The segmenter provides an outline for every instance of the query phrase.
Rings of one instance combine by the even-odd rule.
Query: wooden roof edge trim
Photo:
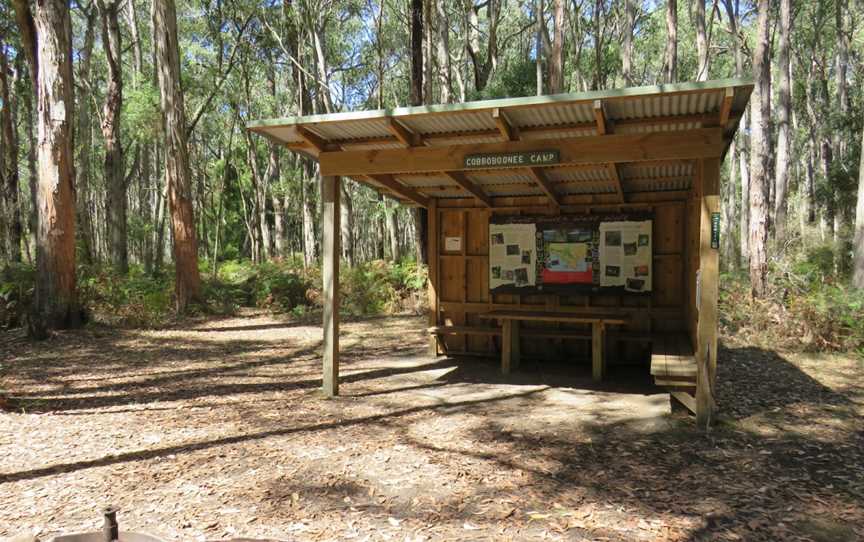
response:
[[[561,212],[584,210],[586,206],[615,208],[645,205],[684,204],[689,196],[690,190],[674,191],[636,192],[623,204],[618,201],[614,193],[581,194],[574,194],[562,195]],[[511,211],[515,208],[527,208],[550,209],[547,203],[547,197],[542,194],[522,196],[498,196],[492,197],[492,211],[501,210]],[[468,210],[472,209],[483,211],[490,209],[484,206],[476,206],[473,198],[437,198],[439,208],[459,208]],[[471,202],[470,206],[464,204]]]
[[[599,99],[605,100],[636,99],[659,95],[687,94],[722,90],[730,87],[747,91],[752,91],[754,83],[752,78],[729,78],[706,81],[643,86],[565,94],[496,99],[454,104],[443,104],[358,111],[302,116],[294,116],[248,121],[245,128],[251,130],[270,127],[280,127],[354,120],[369,120],[430,114],[440,114],[479,111],[488,111],[496,108],[504,110],[549,105],[559,105],[589,103]]]

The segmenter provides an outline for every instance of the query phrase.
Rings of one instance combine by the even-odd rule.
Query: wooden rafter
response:
[[[391,117],[392,118],[388,118],[388,130],[394,135],[397,140],[407,147],[422,146],[422,139],[416,134],[407,129],[404,125]]]
[[[622,204],[625,200],[621,178],[617,163],[610,163],[606,165],[608,170],[616,191],[617,196]]]
[[[719,113],[719,126],[725,130],[729,122],[732,107],[734,99],[734,89],[730,88],[726,88],[724,96]]]
[[[505,141],[515,141],[519,139],[518,130],[511,124],[504,111],[498,108],[494,108],[492,111],[492,116],[498,130]]]
[[[492,207],[492,200],[478,185],[473,182],[461,171],[445,171],[444,174],[472,195],[487,207]]]
[[[429,199],[419,193],[411,187],[405,185],[399,182],[390,174],[380,174],[378,175],[369,175],[368,178],[377,183],[385,187],[395,194],[403,198],[411,201],[422,207],[428,207],[429,203]]]
[[[296,126],[296,132],[303,140],[319,152],[325,152],[328,148],[328,142],[324,139],[304,126]]]
[[[552,185],[543,169],[538,167],[532,167],[527,169],[536,182],[549,198],[551,203],[556,207],[560,209],[560,204],[561,206],[559,195],[554,190]]]
[[[601,136],[609,133],[607,120],[604,106],[602,100],[595,100],[593,105],[597,134]]]

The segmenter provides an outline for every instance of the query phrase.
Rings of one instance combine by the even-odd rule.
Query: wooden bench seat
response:
[[[450,326],[442,325],[440,326],[432,326],[427,329],[427,333],[434,335],[455,335],[459,334],[476,335],[482,335],[501,336],[501,328],[495,327],[473,326]]]
[[[682,334],[665,334],[663,335],[655,335],[652,342],[651,372],[656,381],[673,382],[681,381],[684,383],[695,382],[697,367],[694,351],[687,336]]]

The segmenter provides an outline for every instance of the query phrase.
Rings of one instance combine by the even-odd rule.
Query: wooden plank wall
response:
[[[438,319],[429,318],[441,325],[489,327],[497,324],[480,318],[481,314],[494,309],[515,308],[530,310],[570,310],[626,313],[633,321],[624,331],[633,335],[687,330],[692,288],[684,288],[689,270],[688,204],[684,198],[674,200],[633,204],[568,206],[562,209],[562,214],[608,213],[646,211],[653,213],[653,293],[649,296],[608,295],[534,295],[490,294],[488,279],[488,229],[492,215],[539,215],[537,206],[481,208],[472,200],[438,200],[436,208],[438,238],[431,246],[437,245],[437,266],[437,285]],[[525,322],[522,351],[526,359],[590,359],[590,341],[558,338],[531,338],[531,331],[558,331],[591,334],[588,326]],[[458,334],[443,337],[447,351],[452,354],[497,355],[500,351],[500,337],[484,335]],[[650,358],[648,342],[610,340],[607,345],[609,362],[647,362]],[[463,240],[459,251],[446,251],[446,237],[459,237]]]

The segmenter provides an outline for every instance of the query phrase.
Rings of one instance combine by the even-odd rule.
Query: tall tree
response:
[[[770,111],[770,54],[769,31],[770,9],[769,0],[758,0],[757,34],[753,60],[753,69],[755,85],[752,97],[753,109],[751,120],[751,171],[749,201],[750,213],[749,235],[751,292],[754,297],[761,297],[765,295],[767,287],[767,256],[769,169],[768,138]]]
[[[36,248],[37,271],[33,314],[30,329],[31,335],[44,338],[48,329],[62,329],[77,326],[81,321],[77,294],[75,264],[75,206],[73,148],[73,92],[71,22],[68,3],[63,0],[44,0],[35,4],[33,12],[27,0],[13,0],[23,48],[28,57],[37,98],[37,122],[39,137],[37,150],[38,174],[35,203],[37,209]]]
[[[122,275],[128,273],[127,197],[120,117],[123,105],[122,52],[121,35],[119,25],[119,12],[120,6],[118,0],[96,0],[101,21],[103,46],[105,50],[108,76],[101,127],[105,145],[104,176],[107,188],[107,198],[106,207],[109,254],[113,268]]]
[[[412,106],[424,104],[424,72],[423,68],[424,4],[423,0],[412,0],[411,7],[411,26],[410,30],[411,36],[411,80],[410,93]],[[428,258],[426,245],[427,233],[427,213],[426,209],[419,207],[414,209],[412,214],[415,224],[415,237],[417,261],[425,264]]]
[[[694,17],[694,23],[696,34],[697,56],[698,63],[696,81],[708,81],[710,60],[709,41],[709,33],[706,23],[705,0],[693,0],[695,4]],[[713,18],[713,9],[712,11],[712,20]]]
[[[635,0],[624,0],[624,6],[625,24],[622,39],[622,75],[625,86],[634,86],[633,67],[633,35],[636,23],[636,9]]]
[[[792,31],[791,0],[780,0],[780,22],[778,48],[778,66],[779,78],[778,85],[777,126],[778,130],[776,150],[775,181],[774,228],[776,238],[781,240],[785,236],[791,147],[791,113],[792,109],[791,90],[790,36]]]
[[[197,241],[192,200],[187,138],[187,126],[180,78],[179,47],[177,37],[176,7],[173,0],[153,0],[152,15],[154,42],[162,116],[162,124],[165,147],[165,173],[174,245],[176,305],[179,311],[183,312],[190,303],[201,299],[201,283],[197,260]]]
[[[0,248],[5,242],[8,252],[9,261],[21,262],[21,244],[23,232],[20,211],[19,197],[18,148],[13,106],[11,99],[12,94],[9,73],[9,65],[6,46],[0,38],[0,194],[2,194],[2,211],[5,215],[0,222],[8,231],[7,239],[0,239]]]
[[[664,59],[662,80],[666,83],[673,83],[677,81],[678,46],[678,27],[677,0],[667,0],[666,19],[666,43],[664,55]]]
[[[860,156],[856,212],[853,246],[854,253],[853,272],[853,285],[860,289],[864,289],[864,129],[862,129],[862,144]]]

